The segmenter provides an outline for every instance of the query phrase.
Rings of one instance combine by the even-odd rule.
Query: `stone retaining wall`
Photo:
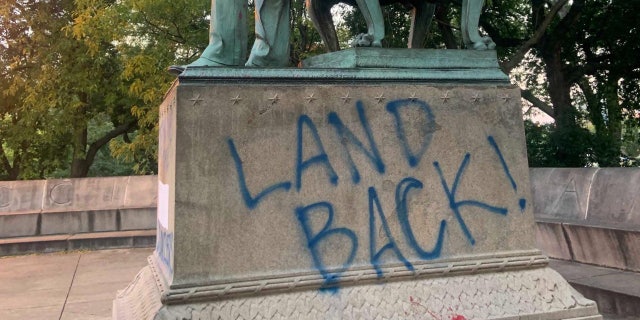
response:
[[[132,230],[155,229],[157,193],[157,176],[131,176],[129,177],[116,177],[19,181],[0,181],[0,238],[27,237],[31,236]]]
[[[549,257],[636,271],[640,271],[640,199],[640,170],[631,168],[533,168],[530,171],[534,210],[537,223],[536,233],[538,245]],[[117,177],[20,181],[0,181],[0,238],[30,237],[30,236],[156,229],[157,176],[132,176],[128,177]]]
[[[635,271],[640,271],[640,199],[640,170],[636,168],[534,168],[530,170],[535,215],[537,223],[537,236],[538,246],[548,255],[554,258]]]

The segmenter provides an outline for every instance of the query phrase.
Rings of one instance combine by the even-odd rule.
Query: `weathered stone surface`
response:
[[[42,206],[42,202],[45,180],[41,180],[39,181],[0,181],[0,213],[9,212],[32,213],[40,212]]]
[[[107,178],[89,178],[75,179],[53,180],[47,180],[46,187],[46,194],[48,195],[43,202],[43,210],[51,212],[54,211],[67,211],[70,206],[76,210],[86,210],[119,207],[124,201],[124,194],[126,186],[127,177],[109,177]]]
[[[533,168],[531,172],[535,214],[538,221],[536,229],[539,247],[551,257],[556,258],[628,270],[640,271],[640,210],[636,204],[640,185],[640,170],[633,168]],[[573,254],[567,256],[564,246]],[[559,235],[559,230],[563,230],[564,236]]]
[[[0,213],[0,238],[7,237],[16,237],[31,236],[36,234],[38,230],[38,220],[39,214],[35,213],[31,214],[6,214]]]
[[[619,242],[616,236],[615,230],[600,228],[595,228],[584,226],[571,226],[566,229],[570,244],[571,242],[575,261],[600,265],[606,265],[621,269],[625,268],[624,254],[621,252]]]
[[[157,187],[158,185],[156,176],[129,176],[127,180],[124,201],[121,207],[128,208],[155,208],[157,203]]]
[[[606,226],[623,229],[633,229],[640,226],[640,206],[636,205],[638,192],[640,185],[640,170],[633,168],[532,168],[531,173],[531,180],[534,202],[534,210],[537,217],[543,219],[556,219],[566,221],[572,221],[597,226]]]
[[[155,204],[147,208],[133,208],[121,209],[119,210],[120,220],[120,225],[119,230],[131,230],[154,229],[156,228],[156,223],[157,219],[156,216],[157,212],[156,212]]]
[[[549,268],[538,268],[530,270],[511,271],[474,275],[465,275],[378,284],[367,284],[346,287],[334,294],[313,290],[287,292],[275,295],[259,295],[227,300],[170,305],[158,304],[159,295],[152,263],[139,273],[129,287],[115,298],[113,309],[114,319],[125,319],[157,313],[159,319],[207,320],[212,319],[425,319],[425,315],[434,319],[463,319],[467,320],[512,319],[532,320],[537,319],[553,320],[558,319],[600,320],[595,303],[584,298],[569,286],[559,274]]]
[[[0,213],[28,213],[74,211],[128,208],[140,208],[155,207],[156,201],[157,176],[132,176],[130,177],[106,177],[96,178],[62,179],[22,181],[0,181]]]
[[[532,168],[531,180],[534,210],[537,216],[548,218],[569,219],[573,220],[578,219],[586,219],[589,205],[589,198],[592,182],[598,169],[594,168]]]
[[[0,239],[0,256],[25,254],[30,253],[40,253],[86,249],[126,248],[139,247],[152,247],[155,243],[155,230],[135,230],[133,231],[99,232],[91,233],[81,233],[73,235],[66,234]]]
[[[592,186],[587,220],[592,223],[599,225],[609,225],[621,228],[636,229],[640,226],[640,170],[632,168],[607,168],[598,170]]]
[[[625,232],[619,237],[618,237],[620,245],[620,250],[624,255],[624,260],[626,263],[626,269],[640,272],[640,232]]]
[[[156,218],[155,213],[157,198],[157,176],[134,176],[132,177],[117,177],[0,182],[0,238],[23,237],[58,234],[73,234],[87,232],[101,232],[123,230],[155,229]]]
[[[87,232],[110,231],[118,230],[116,220],[117,210],[102,210],[100,211],[87,211],[65,212],[48,213],[42,215],[41,230],[41,234],[45,235],[58,234],[71,234]]]
[[[569,260],[573,259],[569,245],[564,233],[562,224],[558,223],[538,222],[536,225],[536,241],[537,247],[541,249],[544,254],[557,259]]]
[[[525,214],[528,189],[526,163],[516,90],[509,87],[483,86],[450,87],[421,84],[264,85],[247,83],[241,87],[223,84],[212,86],[180,85],[175,91],[177,107],[168,110],[164,117],[175,117],[169,128],[175,128],[175,209],[174,234],[190,235],[175,238],[171,284],[175,286],[288,275],[302,272],[321,273],[330,278],[328,270],[370,268],[397,263],[409,263],[534,248],[532,215]],[[377,251],[388,242],[396,245],[399,253],[384,255],[372,265],[369,244]],[[336,230],[317,242],[313,240],[328,222],[326,231]],[[258,194],[274,184],[277,188],[259,198]],[[397,205],[407,209],[394,210]]]
[[[456,311],[468,319],[569,318],[599,319],[594,305],[570,291],[563,280],[545,270],[547,259],[535,248],[533,219],[518,89],[502,83],[443,83],[430,81],[412,72],[385,79],[379,70],[345,69],[327,78],[329,70],[261,70],[214,68],[186,68],[161,105],[158,202],[158,242],[149,268],[114,302],[114,317],[121,319],[147,317],[157,312],[160,319],[318,318],[346,317],[363,318],[418,317],[410,308],[437,305],[436,314],[446,318]],[[161,295],[164,308],[156,303]]]

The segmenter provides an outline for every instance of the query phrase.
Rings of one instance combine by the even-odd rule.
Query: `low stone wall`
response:
[[[535,217],[537,222],[537,236],[538,246],[548,255],[554,258],[635,271],[640,271],[640,199],[640,169],[634,168],[534,168],[530,170]]]
[[[131,176],[129,177],[115,177],[18,181],[0,181],[0,238],[28,237],[33,236],[135,230],[156,229],[157,176]]]
[[[640,199],[640,170],[631,168],[532,168],[530,171],[534,210],[537,223],[536,233],[538,245],[546,254],[553,258],[635,271],[640,271]],[[0,181],[0,239],[37,236],[135,230],[156,230],[157,176],[120,177],[24,181]]]

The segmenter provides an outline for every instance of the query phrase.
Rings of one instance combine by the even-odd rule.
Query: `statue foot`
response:
[[[480,41],[474,42],[467,44],[467,47],[476,50],[491,50],[495,49],[496,45],[490,37],[486,36],[485,37],[481,37]]]
[[[175,76],[179,76],[187,67],[199,66],[218,67],[222,67],[229,66],[209,59],[201,56],[201,57],[191,63],[187,65],[172,65],[168,67],[167,71],[171,74]]]
[[[349,43],[350,47],[366,47],[377,46],[381,46],[381,45],[380,41],[377,41],[377,45],[376,46],[376,41],[374,41],[373,36],[369,34],[361,33],[363,34],[359,34]]]
[[[496,45],[493,41],[489,36],[486,36],[482,38],[482,41],[486,44],[487,48],[487,49],[491,50],[495,49]]]

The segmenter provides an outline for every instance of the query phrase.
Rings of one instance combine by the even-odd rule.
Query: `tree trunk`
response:
[[[73,148],[71,166],[71,171],[70,175],[72,178],[85,177],[88,175],[89,168],[90,164],[87,163],[86,158],[87,139],[88,133],[87,126],[85,122],[80,121],[75,125],[78,126],[74,129],[73,144]]]
[[[8,159],[5,152],[0,140],[0,161],[4,170],[7,174],[7,180],[18,180],[20,173],[20,151],[16,151],[14,155],[13,164]]]
[[[582,167],[586,165],[586,148],[588,136],[585,131],[578,125],[577,118],[577,112],[572,105],[570,93],[572,83],[568,82],[566,71],[562,57],[562,48],[559,40],[555,40],[558,41],[545,48],[546,50],[542,53],[542,57],[545,64],[548,86],[549,96],[553,106],[553,117],[555,120],[555,128],[551,142],[555,145],[555,156],[558,166],[577,167]]]
[[[458,42],[455,37],[450,25],[447,25],[443,23],[438,22],[438,27],[441,32],[445,45],[447,49],[459,49]],[[435,16],[438,21],[448,21],[448,14],[449,6],[443,5],[438,5],[435,12]]]

